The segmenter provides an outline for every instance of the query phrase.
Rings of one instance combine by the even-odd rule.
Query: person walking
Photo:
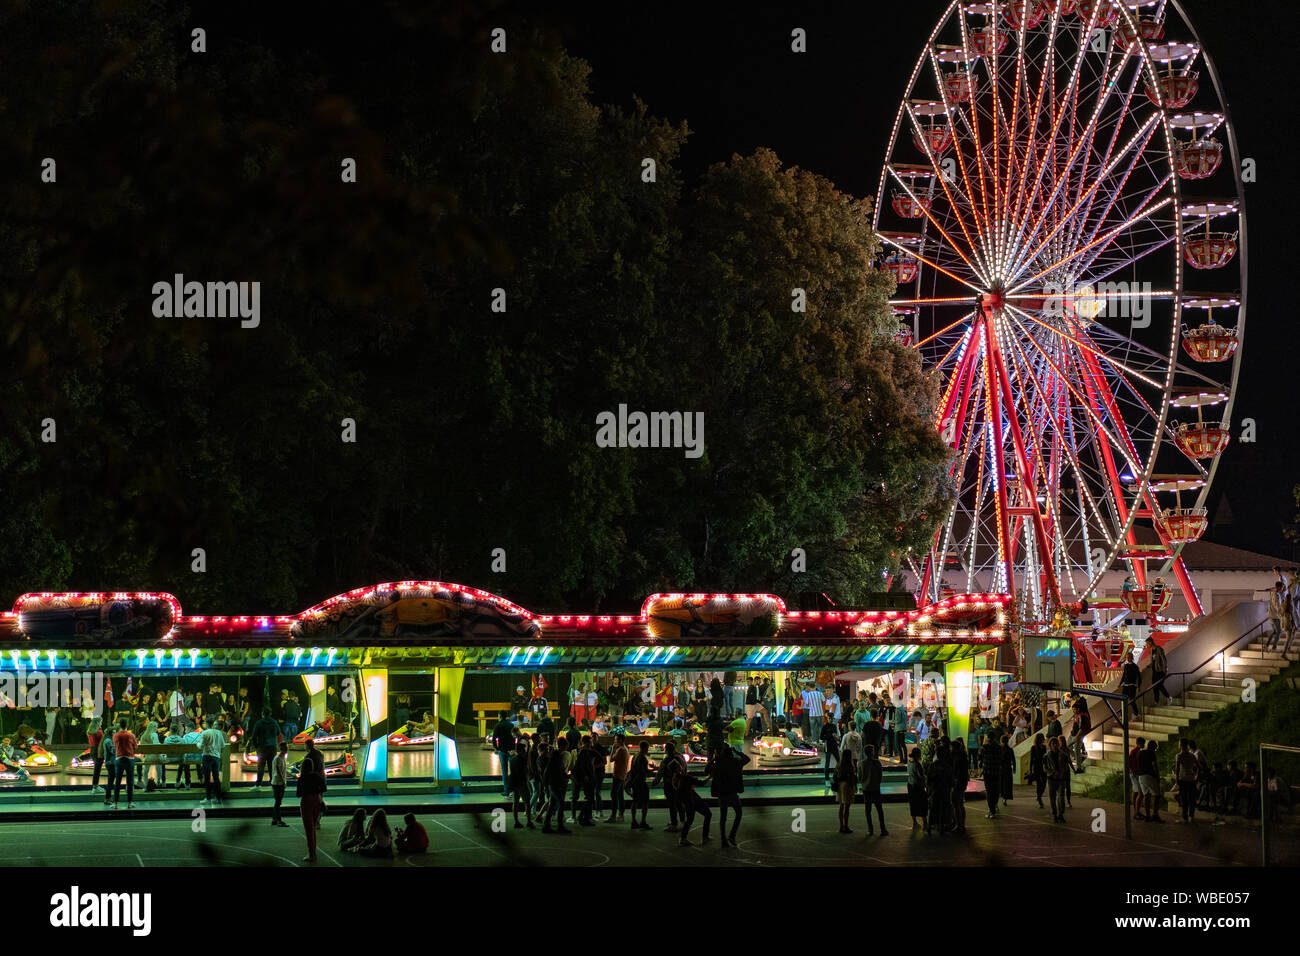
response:
[[[1120,686],[1121,692],[1126,699],[1131,717],[1139,714],[1136,701],[1141,678],[1140,667],[1133,661],[1131,652],[1126,658],[1120,676]]]
[[[1153,705],[1160,705],[1162,695],[1165,700],[1171,699],[1164,685],[1166,679],[1168,666],[1165,652],[1159,644],[1153,640],[1150,643],[1151,686],[1152,690]]]
[[[1035,785],[1037,803],[1039,807],[1043,808],[1042,798],[1047,784],[1045,761],[1047,750],[1043,733],[1037,733],[1029,753],[1029,781]]]
[[[1129,774],[1132,806],[1132,810],[1136,819],[1145,819],[1142,812],[1143,796],[1139,777],[1140,771],[1140,754],[1145,748],[1146,740],[1142,737],[1138,737],[1134,746],[1130,751],[1127,757],[1126,768]]]
[[[319,820],[323,810],[323,797],[327,787],[321,764],[318,754],[314,760],[304,756],[296,787],[296,794],[300,802],[300,817],[302,821],[309,854],[303,858],[304,862],[315,863],[317,858],[317,840],[319,825]],[[315,753],[314,748],[309,744],[308,755]]]
[[[1177,782],[1182,823],[1193,823],[1197,802],[1197,790],[1200,768],[1196,755],[1193,751],[1191,741],[1185,738],[1181,742],[1180,751],[1175,759],[1175,777]]]
[[[721,848],[736,847],[736,837],[742,816],[740,793],[744,791],[743,768],[750,760],[749,756],[725,746],[712,756],[708,775],[711,779],[711,794],[719,800],[720,818]],[[729,833],[727,827],[728,811],[733,812],[733,822]]]
[[[273,719],[270,707],[264,707],[258,720],[254,723],[249,732],[250,743],[257,756],[257,771],[253,790],[261,790],[264,771],[270,777],[270,767],[275,758],[280,735],[280,725]]]
[[[1143,794],[1146,822],[1164,823],[1159,813],[1159,792],[1157,750],[1159,744],[1152,738],[1138,756],[1139,782]]]
[[[684,810],[681,806],[676,788],[671,781],[676,770],[675,764],[682,763],[671,740],[664,744],[665,752],[656,772],[655,781],[662,789],[668,805],[670,821],[663,831],[674,833],[679,832],[678,819],[679,815],[684,815]]]
[[[1003,778],[1000,743],[992,733],[986,737],[980,752],[987,807],[986,819],[996,818],[1001,785]]]
[[[674,781],[683,820],[679,840],[679,846],[690,846],[688,838],[689,830],[697,815],[703,818],[700,846],[710,842],[709,832],[712,818],[711,810],[696,789],[696,780],[690,773],[685,763],[679,757],[675,764],[674,773]]]
[[[282,804],[287,785],[287,742],[278,742],[278,749],[271,761],[269,776],[274,802],[271,825],[279,827],[289,827],[282,817]]]
[[[221,792],[221,777],[220,762],[225,743],[225,735],[216,726],[216,718],[209,716],[204,718],[204,729],[199,739],[199,751],[201,755],[201,779],[205,787],[205,798],[200,802],[200,806],[211,806],[219,803]]]
[[[1053,737],[1050,741],[1050,746],[1045,758],[1045,767],[1048,779],[1049,799],[1053,815],[1053,822],[1065,823],[1065,787],[1070,771],[1068,756],[1062,748],[1059,737]]]
[[[579,826],[596,826],[593,818],[594,804],[595,769],[595,754],[590,736],[582,736],[572,773],[573,791],[572,815]],[[586,798],[579,812],[579,797]]]
[[[1265,648],[1271,651],[1276,651],[1283,631],[1284,606],[1288,604],[1282,582],[1278,580],[1269,592],[1268,609],[1268,615],[1270,622],[1270,636]]]
[[[128,721],[125,716],[119,719],[117,732],[113,735],[112,742],[115,759],[113,779],[111,788],[113,809],[118,810],[123,776],[126,780],[127,794],[127,809],[134,809],[134,771],[133,762],[136,756],[137,738],[128,728]]]
[[[632,760],[628,773],[627,785],[631,799],[632,812],[631,829],[650,830],[646,819],[650,794],[649,779],[648,741],[643,739],[638,742],[638,752]],[[641,822],[637,823],[636,814],[639,808],[641,812]]]

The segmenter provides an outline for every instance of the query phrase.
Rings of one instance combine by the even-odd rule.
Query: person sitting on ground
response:
[[[384,810],[379,808],[371,816],[365,830],[365,839],[361,844],[352,848],[349,852],[353,852],[368,856],[383,857],[391,857],[393,853],[393,835]]]
[[[361,845],[365,840],[366,817],[363,809],[357,808],[341,829],[338,838],[338,849],[346,851]]]
[[[397,851],[403,853],[422,853],[428,850],[429,840],[426,829],[416,820],[414,813],[406,813],[403,819],[406,826],[396,828],[396,836],[395,843]]]

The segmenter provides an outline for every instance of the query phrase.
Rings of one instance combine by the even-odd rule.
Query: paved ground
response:
[[[691,834],[694,847],[678,847],[676,835],[660,831],[667,821],[664,809],[651,808],[652,831],[631,831],[626,825],[604,824],[560,836],[512,828],[494,833],[490,813],[421,815],[433,842],[429,854],[387,861],[359,858],[333,849],[343,815],[325,817],[319,866],[400,867],[530,865],[583,866],[909,866],[940,865],[1151,866],[1168,867],[1258,865],[1259,831],[1235,824],[1215,827],[1208,819],[1193,826],[1135,824],[1135,839],[1124,840],[1122,807],[1079,799],[1066,825],[1052,825],[1049,814],[1022,797],[993,820],[985,820],[982,803],[970,802],[965,836],[925,834],[908,826],[905,805],[886,805],[889,836],[867,836],[861,806],[854,807],[853,835],[838,835],[834,805],[818,800],[805,807],[761,806],[746,809],[737,849],[720,850],[717,841],[699,847],[699,823]],[[143,867],[189,865],[304,865],[305,842],[300,820],[287,829],[272,828],[262,820],[222,816],[217,810],[207,815],[205,832],[194,834],[190,818],[148,819],[123,814],[112,821],[0,823],[0,866],[39,866]],[[1294,825],[1278,836],[1279,863],[1300,864],[1300,837]],[[1107,833],[1091,832],[1092,810],[1098,807],[1107,811]],[[791,825],[798,810],[806,811],[805,827],[798,831]]]

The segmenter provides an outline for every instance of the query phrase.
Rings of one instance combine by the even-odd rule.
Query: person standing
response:
[[[919,747],[914,747],[911,751],[909,756],[907,786],[909,806],[913,829],[924,824],[928,809],[924,778],[920,760],[921,756]]]
[[[510,771],[511,759],[516,747],[516,736],[514,724],[510,721],[509,711],[500,711],[499,719],[492,732],[492,743],[500,763],[502,778],[503,795],[509,796],[510,791]]]
[[[296,699],[285,692],[282,704],[283,720],[284,724],[283,733],[287,741],[292,741],[300,729],[301,709]]]
[[[908,731],[909,717],[907,708],[900,703],[895,709],[894,726],[895,739],[894,743],[895,751],[898,761],[902,765],[908,760],[908,756],[906,736]]]
[[[720,817],[721,848],[736,847],[736,837],[742,816],[740,796],[744,789],[743,778],[743,768],[751,758],[730,747],[724,747],[714,754],[710,764],[711,794],[719,800]],[[734,812],[733,822],[729,833],[727,827],[728,811]]]
[[[806,740],[815,741],[819,737],[823,724],[824,702],[824,694],[818,687],[811,690],[803,690],[802,697],[805,721],[804,723]]]
[[[1270,637],[1266,647],[1270,651],[1276,650],[1283,632],[1283,625],[1284,607],[1287,603],[1282,582],[1278,580],[1269,592],[1268,609],[1268,615],[1270,622]]]
[[[1052,808],[1053,822],[1065,823],[1065,788],[1070,771],[1068,756],[1061,746],[1059,736],[1050,739],[1050,746],[1045,758],[1045,767],[1048,779],[1049,793],[1049,802]]]
[[[512,800],[512,808],[515,829],[521,828],[519,812],[521,803],[525,812],[527,829],[534,829],[528,786],[528,744],[522,740],[516,744],[516,753],[511,761],[507,783],[508,792]]]
[[[650,830],[646,819],[650,794],[649,779],[648,741],[643,739],[638,742],[638,752],[632,760],[628,775],[627,786],[631,796],[632,812],[631,829]],[[636,812],[641,809],[641,822],[636,821]]]
[[[952,772],[952,808],[955,831],[959,833],[965,832],[965,824],[966,810],[965,805],[966,793],[970,779],[969,757],[965,741],[959,738],[953,738],[950,745]]]
[[[254,790],[261,790],[264,769],[270,776],[270,765],[275,759],[280,731],[279,724],[272,718],[270,707],[263,707],[260,718],[252,725],[249,740],[257,756],[257,769]]]
[[[565,805],[568,788],[568,771],[565,755],[567,741],[562,738],[556,742],[555,749],[548,754],[543,770],[548,796],[543,821],[542,833],[566,833],[570,832],[565,826],[564,817]],[[556,830],[552,830],[550,823],[553,813],[558,816]]]
[[[201,777],[205,787],[205,799],[200,802],[200,806],[209,806],[219,803],[221,791],[221,775],[220,762],[225,743],[225,735],[217,727],[216,717],[209,716],[204,719],[204,729],[199,739],[199,751],[201,755]]]
[[[823,749],[824,763],[824,785],[827,793],[831,792],[832,784],[831,763],[832,759],[839,760],[839,737],[836,724],[828,713],[822,718],[819,739]]]
[[[282,816],[282,802],[286,790],[288,774],[287,769],[287,743],[281,741],[278,745],[278,750],[271,759],[268,777],[272,790],[274,801],[271,825],[279,827],[288,827]]]
[[[857,770],[852,753],[844,748],[837,760],[834,781],[834,785],[838,807],[839,833],[846,834],[853,832],[849,824],[849,818],[857,790]]]
[[[1193,823],[1197,800],[1197,787],[1199,775],[1199,763],[1189,740],[1185,738],[1181,742],[1180,751],[1175,759],[1175,777],[1177,782],[1182,823]]]
[[[1029,781],[1035,785],[1038,807],[1043,808],[1042,797],[1046,787],[1047,780],[1045,764],[1045,758],[1047,751],[1044,734],[1038,733],[1029,751]]]
[[[624,733],[615,734],[614,748],[610,758],[611,772],[611,808],[610,817],[604,822],[623,822],[624,818],[629,769],[631,760],[630,752],[626,746]]]
[[[114,775],[111,789],[113,809],[118,809],[123,775],[126,779],[127,791],[127,809],[134,809],[134,772],[133,763],[136,755],[137,741],[135,736],[128,728],[128,719],[123,717],[119,719],[117,732],[113,735],[112,742],[115,759]]]
[[[889,835],[885,823],[881,788],[883,769],[873,746],[863,746],[863,759],[859,766],[859,776],[863,792],[865,812],[869,835],[874,835],[874,828],[872,820],[872,811],[874,806],[880,825],[881,836]],[[909,784],[909,798],[912,789]]]
[[[104,753],[103,749],[104,733],[102,729],[102,719],[94,716],[89,724],[86,736],[87,744],[90,750],[93,762],[92,794],[104,793],[100,783],[101,772],[104,765]],[[111,771],[107,776],[111,779]]]
[[[1156,740],[1152,739],[1138,756],[1139,774],[1139,783],[1143,793],[1146,821],[1164,823],[1159,813],[1159,790],[1157,753],[1158,745]]]
[[[303,759],[297,783],[296,794],[300,801],[300,816],[303,825],[309,854],[303,858],[305,862],[316,863],[317,840],[319,825],[319,820],[323,810],[323,796],[326,791],[326,783],[323,772],[323,763],[309,741],[307,753]]]
[[[679,814],[684,817],[685,809],[681,806],[677,790],[673,781],[677,769],[676,764],[682,764],[681,772],[686,770],[672,740],[664,744],[664,756],[658,767],[655,780],[662,788],[670,815],[670,821],[663,831],[675,833],[679,831],[678,820]]]
[[[624,712],[624,704],[626,697],[625,691],[621,684],[621,679],[618,675],[614,675],[610,685],[606,690],[606,695],[609,713],[616,724],[620,722]]]
[[[986,739],[980,753],[988,809],[986,815],[987,820],[996,817],[1002,779],[1001,746],[991,733]]]
[[[937,827],[941,834],[950,827],[948,817],[952,804],[952,789],[951,752],[946,738],[940,738],[936,746],[934,758],[928,768],[927,783],[929,803],[925,832],[930,833]]]
[[[140,782],[144,785],[147,791],[161,789],[165,786],[166,768],[162,761],[161,756],[155,753],[146,755],[141,766],[142,777]],[[152,746],[160,744],[157,721],[149,720],[144,733],[139,742],[143,745]]]
[[[1010,744],[1010,736],[1005,734],[1001,738],[1001,743],[999,749],[999,768],[1001,776],[999,782],[999,794],[1004,807],[1008,805],[1008,801],[1014,798],[1013,789],[1016,765],[1016,760],[1014,752]]]

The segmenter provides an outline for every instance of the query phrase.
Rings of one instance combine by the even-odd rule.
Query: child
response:
[[[426,830],[416,819],[414,813],[406,813],[403,819],[406,826],[396,828],[396,848],[398,852],[421,853],[425,852],[430,844]],[[531,819],[528,826],[532,826]]]

